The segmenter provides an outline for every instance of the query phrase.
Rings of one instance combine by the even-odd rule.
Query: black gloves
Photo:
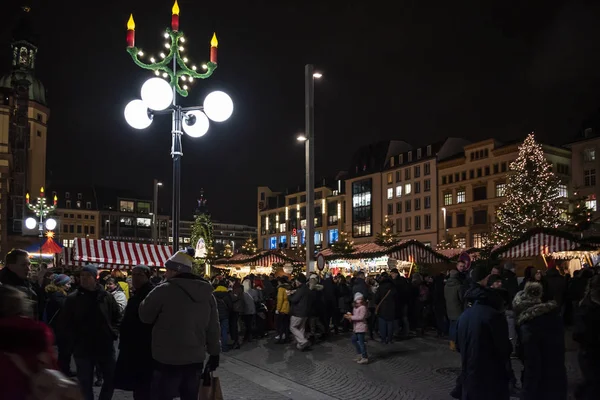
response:
[[[220,358],[219,355],[210,355],[207,363],[207,367],[211,372],[216,370],[219,366],[219,362]]]

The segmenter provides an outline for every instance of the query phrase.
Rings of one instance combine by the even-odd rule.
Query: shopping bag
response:
[[[224,400],[224,397],[221,389],[220,380],[218,377],[212,377],[212,386],[214,390],[213,399],[211,400]]]
[[[205,370],[202,376],[202,379],[198,395],[198,400],[224,400],[221,388],[220,381],[219,377],[214,377],[212,373]]]

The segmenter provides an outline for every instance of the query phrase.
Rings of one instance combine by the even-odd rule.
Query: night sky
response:
[[[219,40],[219,65],[211,79],[195,82],[184,105],[200,104],[207,93],[218,88],[230,94],[236,106],[230,121],[212,125],[205,137],[194,139],[184,136],[182,215],[190,214],[201,187],[205,189],[214,219],[225,222],[256,224],[256,187],[260,185],[282,188],[301,184],[304,178],[303,147],[294,139],[304,126],[304,64],[313,63],[325,76],[316,86],[316,177],[331,176],[348,167],[352,153],[361,145],[384,139],[400,139],[419,146],[451,135],[479,141],[486,138],[517,139],[534,130],[541,140],[555,144],[566,143],[578,133],[583,120],[600,110],[600,5],[598,1],[437,1],[323,1],[305,0],[203,1],[181,0],[180,24],[189,58],[199,65],[208,59],[211,34],[216,30]],[[136,24],[136,45],[155,57],[164,47],[163,29],[170,24],[172,0],[80,1],[35,1],[32,10],[40,36],[36,76],[46,85],[51,113],[48,150],[48,179],[60,183],[92,183],[130,189],[150,198],[154,177],[165,182],[160,205],[170,211],[171,170],[169,117],[157,118],[148,130],[137,131],[128,127],[122,115],[125,104],[138,96],[141,85],[151,74],[136,67],[125,50],[126,22],[132,11]],[[10,57],[10,25],[18,13],[19,0],[9,10],[3,9],[0,30],[0,70],[8,72]]]

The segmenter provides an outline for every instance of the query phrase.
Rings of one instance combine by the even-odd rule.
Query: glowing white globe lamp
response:
[[[37,221],[35,218],[31,217],[30,217],[25,220],[25,224],[28,229],[35,229],[37,226]]]
[[[209,127],[209,121],[205,113],[199,110],[193,110],[186,113],[183,119],[183,129],[185,133],[192,137],[200,137],[204,135],[208,131]]]
[[[155,77],[147,80],[143,85],[141,89],[141,98],[148,108],[159,111],[167,108],[171,105],[173,98],[173,90],[170,84],[162,78]]]
[[[216,91],[211,93],[205,98],[204,103],[204,111],[207,116],[212,120],[216,122],[222,122],[228,119],[232,115],[233,111],[233,103],[231,98],[225,93],[221,91]]]
[[[57,224],[56,220],[50,218],[45,221],[45,225],[47,230],[53,230],[56,228]]]
[[[124,111],[124,115],[127,122],[130,126],[136,129],[144,129],[148,127],[152,123],[152,119],[148,112],[148,108],[145,103],[141,100],[133,100],[127,104]]]

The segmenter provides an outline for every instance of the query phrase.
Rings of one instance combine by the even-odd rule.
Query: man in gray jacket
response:
[[[197,400],[203,369],[203,365],[207,351],[209,355],[207,368],[212,371],[218,367],[220,350],[220,330],[217,307],[212,287],[208,282],[191,273],[193,258],[184,251],[178,251],[165,264],[167,281],[150,292],[140,305],[139,310],[140,321],[153,325],[152,336],[152,356],[156,363],[152,384],[152,395],[154,400],[171,400],[176,397],[186,400]]]

